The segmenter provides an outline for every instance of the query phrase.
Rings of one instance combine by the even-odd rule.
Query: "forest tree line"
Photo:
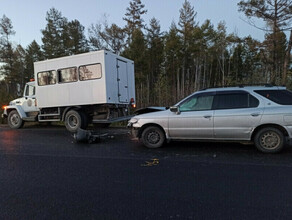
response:
[[[246,21],[250,22],[251,28],[261,28],[265,33],[265,39],[261,42],[249,36],[241,38],[234,33],[228,34],[226,30],[226,25],[223,20],[215,26],[207,19],[201,25],[196,19],[197,13],[189,0],[185,0],[179,11],[180,16],[178,23],[172,22],[168,31],[162,31],[158,20],[153,17],[147,25],[142,17],[148,12],[141,0],[131,0],[123,18],[126,26],[120,27],[116,24],[109,24],[106,20],[92,25],[87,29],[77,20],[69,21],[61,12],[54,8],[49,9],[45,18],[47,23],[42,31],[41,46],[34,39],[25,49],[20,45],[13,44],[11,38],[15,33],[11,20],[4,15],[0,20],[0,104],[6,104],[11,99],[17,96],[17,83],[22,88],[27,81],[33,77],[33,62],[42,60],[83,53],[96,50],[105,49],[133,60],[135,64],[136,98],[138,108],[152,105],[167,106],[175,104],[178,100],[195,91],[209,87],[237,85],[255,83],[263,84],[268,83],[291,87],[292,83],[290,68],[292,1],[288,0],[243,0],[238,3],[238,12],[245,14]],[[265,23],[265,27],[259,27],[253,22],[253,18],[262,19]]]

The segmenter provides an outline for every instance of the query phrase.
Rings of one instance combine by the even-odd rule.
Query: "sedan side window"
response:
[[[292,105],[292,92],[288,90],[256,90],[255,92],[268,99],[278,104],[283,105]]]
[[[181,112],[188,111],[197,111],[206,110],[210,110],[212,109],[213,99],[214,96],[194,96],[188,99],[180,105],[180,110]]]
[[[259,105],[259,101],[254,97],[248,93],[244,93],[240,92],[242,93],[220,94],[216,95],[214,102],[214,109],[229,109],[248,108],[253,108],[258,106]]]

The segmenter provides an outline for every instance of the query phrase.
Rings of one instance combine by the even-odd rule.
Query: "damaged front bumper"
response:
[[[139,130],[134,128],[131,128],[131,136],[134,138],[139,138]]]
[[[133,127],[133,123],[129,122],[127,126],[128,129],[130,129],[130,133],[133,138],[137,138],[138,140],[139,136],[139,128],[137,128]]]

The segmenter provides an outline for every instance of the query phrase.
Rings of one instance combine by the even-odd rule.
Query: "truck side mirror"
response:
[[[178,106],[171,106],[170,109],[170,111],[176,113],[177,115],[180,114],[180,111]]]

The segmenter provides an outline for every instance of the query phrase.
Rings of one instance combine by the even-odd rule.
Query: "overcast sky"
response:
[[[92,23],[102,20],[105,14],[109,23],[115,23],[122,27],[126,24],[123,19],[126,9],[129,5],[130,0],[43,0],[0,0],[0,18],[4,14],[11,19],[16,34],[12,39],[15,43],[20,44],[25,47],[35,39],[40,45],[42,35],[40,30],[45,28],[46,24],[45,16],[47,11],[53,7],[62,12],[62,15],[70,20],[77,19],[87,29]],[[263,40],[264,36],[263,32],[254,28],[245,23],[242,19],[246,19],[242,12],[239,14],[237,4],[240,0],[189,0],[197,13],[196,19],[201,25],[206,19],[210,19],[212,24],[216,27],[219,21],[225,21],[228,33],[236,32],[241,37],[251,35],[254,39]],[[184,0],[141,0],[148,12],[144,17],[144,21],[148,24],[150,19],[154,17],[160,21],[162,31],[168,31],[173,20],[177,24],[179,17],[179,10],[182,6]]]

